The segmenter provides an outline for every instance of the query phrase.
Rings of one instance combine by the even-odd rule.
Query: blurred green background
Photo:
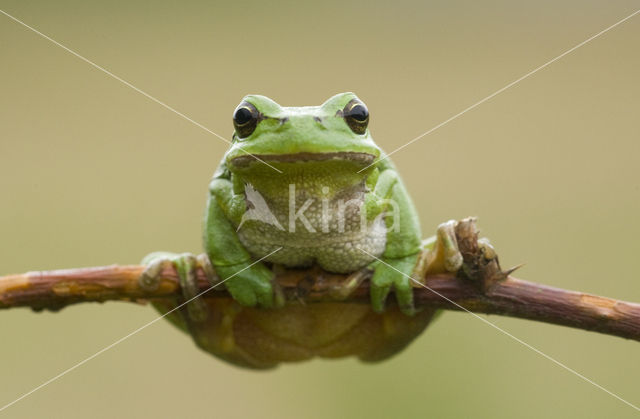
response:
[[[1,8],[226,137],[231,137],[231,112],[245,93],[264,93],[284,105],[314,105],[341,91],[355,91],[369,105],[373,137],[390,151],[636,10],[637,1],[513,2],[509,1],[279,2],[106,2],[1,0]],[[497,246],[504,266],[527,263],[517,274],[528,280],[640,302],[640,282],[636,268],[640,231],[640,149],[638,121],[640,105],[640,15],[627,22],[393,156],[419,209],[426,237],[444,220],[477,214],[484,234]],[[0,15],[0,273],[137,262],[152,250],[200,251],[201,221],[208,181],[226,144],[7,18]],[[524,417],[633,417],[638,412],[470,316],[448,311],[403,353],[389,361],[371,366],[352,360],[314,361],[258,373],[231,367],[199,351],[189,339],[166,322],[159,322],[4,411],[8,417],[326,417]],[[121,303],[79,305],[54,314],[17,309],[0,313],[0,405],[10,401],[156,317],[152,308]],[[640,404],[640,343],[546,324],[493,316],[489,320],[631,402]]]

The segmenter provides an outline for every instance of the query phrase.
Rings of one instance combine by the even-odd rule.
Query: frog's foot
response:
[[[450,220],[439,225],[437,229],[436,253],[440,253],[440,260],[444,269],[448,272],[457,272],[462,267],[463,261],[463,257],[458,247],[458,243],[456,233],[456,227],[458,223],[454,220]]]
[[[158,286],[161,274],[164,269],[172,266],[177,271],[181,288],[189,319],[198,322],[204,321],[207,317],[207,308],[205,302],[198,296],[199,292],[199,288],[197,283],[196,272],[198,268],[202,269],[212,285],[216,285],[219,281],[213,270],[208,257],[204,254],[196,256],[190,253],[177,254],[165,252],[155,252],[145,257],[142,262],[146,267],[139,279],[140,285],[146,289],[153,289]]]
[[[240,304],[244,306],[258,306],[266,308],[280,307],[283,306],[285,301],[283,292],[274,282],[274,273],[261,263],[250,264],[252,262],[246,262],[233,265],[223,266],[216,266],[216,271],[224,283],[231,296]]]
[[[423,250],[416,271],[417,277],[422,278],[429,274],[450,273],[460,273],[470,279],[477,280],[481,283],[502,277],[506,277],[512,270],[504,272],[500,270],[496,251],[487,238],[478,238],[478,231],[475,218],[470,217],[457,221],[451,220],[440,225],[437,230],[437,235],[426,240],[422,244]]]
[[[500,266],[497,253],[487,238],[478,238],[478,232],[475,218],[467,218],[458,222],[455,228],[458,245],[464,261],[461,271],[464,276],[478,284],[482,289],[487,290],[494,284],[504,279],[519,266],[503,271]]]
[[[373,310],[377,312],[383,312],[388,293],[393,289],[400,309],[404,313],[408,315],[412,315],[416,312],[413,299],[413,282],[417,281],[417,276],[413,276],[419,254],[415,254],[409,256],[398,258],[383,258],[373,263],[371,266],[374,270],[370,286],[371,302]]]
[[[332,300],[344,300],[348,298],[366,279],[370,277],[370,272],[366,267],[350,274],[346,279],[335,284],[332,284],[327,294]]]
[[[417,276],[422,279],[428,274],[434,274],[450,272],[455,274],[463,265],[464,260],[462,254],[459,249],[456,229],[459,223],[454,220],[450,220],[438,226],[436,235],[423,241],[422,246],[423,251],[416,269]]]

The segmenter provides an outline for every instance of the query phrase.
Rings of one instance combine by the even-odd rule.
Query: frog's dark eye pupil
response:
[[[356,120],[356,121],[363,122],[368,118],[368,112],[366,108],[364,106],[360,105],[356,105],[349,111],[349,116]]]
[[[365,134],[366,132],[369,119],[369,112],[365,105],[357,99],[352,99],[345,107],[342,112],[342,114],[347,124],[354,133],[361,135]]]
[[[233,121],[236,133],[239,138],[245,138],[252,134],[256,127],[260,119],[260,114],[253,104],[247,102],[242,102],[236,109],[233,115]]]
[[[242,107],[236,111],[235,118],[235,122],[239,125],[243,125],[250,121],[252,117],[252,112],[248,109],[246,107]]]

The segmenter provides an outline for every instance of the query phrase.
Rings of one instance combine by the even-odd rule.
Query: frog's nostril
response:
[[[322,118],[318,117],[319,116],[315,116],[313,117],[316,122],[321,123],[322,123]]]
[[[281,126],[285,124],[285,123],[289,121],[289,118],[287,117],[282,117],[284,118],[280,118],[279,121]]]

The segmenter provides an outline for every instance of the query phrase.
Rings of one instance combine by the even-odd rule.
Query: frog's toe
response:
[[[488,238],[480,238],[477,242],[478,246],[484,257],[488,261],[492,260],[497,259],[497,254],[495,248],[491,244]]]
[[[183,295],[189,316],[192,320],[199,321],[203,321],[207,318],[208,312],[206,305],[203,299],[199,298],[199,287],[197,282],[196,271],[198,264],[198,260],[195,255],[188,253],[184,253],[174,258],[173,262],[179,275]]]
[[[455,220],[451,220],[439,225],[437,231],[438,238],[440,241],[444,255],[443,262],[444,268],[449,272],[457,272],[462,267],[463,261],[463,256],[459,250],[455,231],[457,223]]]
[[[238,271],[238,267],[227,267],[224,270],[227,275],[222,275],[229,278],[225,283],[227,289],[234,299],[241,305],[251,307],[258,305],[265,308],[271,308],[278,305],[282,298],[274,298],[274,288],[272,284],[273,274],[268,268],[261,264],[257,264],[247,268],[243,268]]]
[[[256,305],[258,301],[257,295],[254,291],[253,287],[248,283],[237,276],[232,278],[225,282],[225,286],[233,298],[238,303],[243,306],[252,307]],[[239,278],[236,281],[235,278]]]
[[[273,286],[270,284],[272,283],[260,281],[255,284],[255,292],[257,304],[262,307],[267,308],[273,308],[275,304],[274,297],[274,293]]]
[[[370,291],[371,302],[372,308],[375,312],[380,313],[384,311],[386,300],[389,293],[391,289],[391,283],[384,284],[376,283],[372,281]]]
[[[461,267],[463,263],[463,257],[459,251],[455,251],[457,252],[445,256],[444,263],[445,269],[449,272],[457,272]]]
[[[138,281],[141,287],[146,290],[151,291],[157,289],[160,284],[161,274],[164,269],[172,266],[172,262],[169,257],[165,257],[165,253],[157,252],[146,256],[141,263],[145,266],[145,268],[139,278]]]
[[[403,275],[397,274],[401,276],[394,281],[394,288],[397,301],[400,309],[404,314],[409,315],[414,315],[416,312],[414,304],[413,292],[413,288],[411,279]]]
[[[171,263],[171,258],[177,255],[174,253],[158,251],[159,252],[154,252],[149,254],[145,256],[141,262],[146,268],[142,275],[144,275],[146,271],[151,269],[152,265],[156,265],[165,263]]]
[[[400,310],[404,313],[410,315],[415,314],[412,281],[411,275],[415,267],[418,255],[409,255],[411,256],[400,258],[383,260],[376,264],[374,274],[371,280],[370,290],[372,309],[377,312],[383,312],[386,299],[392,288],[393,288]]]
[[[145,257],[142,263],[146,265],[145,269],[139,279],[139,283],[143,288],[151,290],[157,288],[160,282],[161,276],[163,270],[172,266],[178,274],[180,285],[190,319],[197,321],[203,321],[207,316],[207,310],[206,305],[202,299],[198,298],[199,289],[195,273],[199,263],[197,258],[193,255],[189,253],[181,254],[176,254],[164,252],[155,252]]]
[[[246,307],[254,307],[257,305],[258,299],[256,295],[252,290],[248,289],[240,289],[242,290],[235,289],[232,291],[229,289],[232,296],[235,301],[239,304]]]

